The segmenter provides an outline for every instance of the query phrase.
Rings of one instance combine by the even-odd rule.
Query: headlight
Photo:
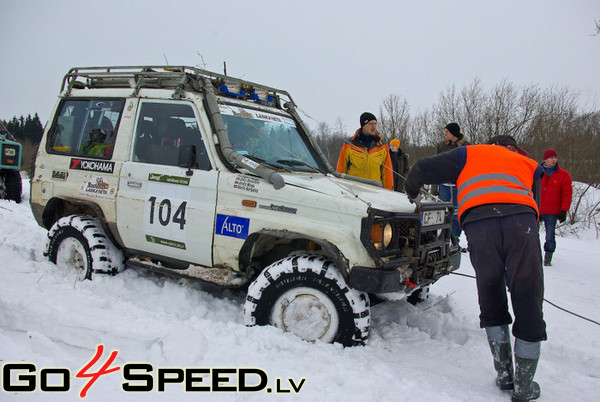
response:
[[[377,250],[381,250],[383,248],[387,248],[390,244],[392,240],[393,232],[391,224],[388,223],[384,225],[380,224],[373,224],[371,231],[371,237],[374,245]]]

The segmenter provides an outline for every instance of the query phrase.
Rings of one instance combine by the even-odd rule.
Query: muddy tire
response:
[[[19,171],[15,170],[10,170],[6,169],[0,171],[0,198],[15,201],[16,203],[20,203],[22,199],[22,179]]]
[[[426,286],[415,291],[408,296],[407,299],[408,302],[413,305],[416,305],[425,301],[429,299],[429,286]]]
[[[304,254],[285,258],[267,267],[249,287],[244,309],[245,325],[272,325],[308,341],[338,342],[346,346],[363,344],[368,336],[370,321],[370,308],[368,294],[349,288],[333,262],[321,256]]]
[[[111,241],[106,235],[99,220],[91,216],[71,215],[60,219],[50,228],[44,255],[48,257],[50,261],[56,264],[59,268],[74,271],[78,280],[91,280],[94,274],[115,274],[123,269],[123,254]]]

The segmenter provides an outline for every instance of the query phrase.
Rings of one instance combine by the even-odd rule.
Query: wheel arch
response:
[[[52,197],[46,204],[41,216],[41,220],[44,227],[49,230],[56,221],[63,217],[71,215],[91,215],[99,218],[103,222],[105,221],[102,209],[96,204],[92,202],[76,199],[57,197]]]
[[[239,255],[239,266],[241,271],[246,272],[250,279],[256,276],[265,268],[273,263],[294,253],[303,252],[317,253],[327,257],[334,263],[337,269],[346,281],[348,280],[349,272],[349,264],[348,260],[338,248],[333,244],[323,239],[318,239],[301,233],[284,230],[267,229],[250,234],[241,248]]]

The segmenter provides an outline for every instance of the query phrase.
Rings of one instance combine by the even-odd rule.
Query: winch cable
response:
[[[600,326],[600,322],[591,319],[573,312],[557,305],[544,298],[544,301],[558,309],[575,316],[579,318],[590,322],[599,326]],[[476,277],[472,275],[464,274],[455,272],[451,272],[451,274],[476,279]]]

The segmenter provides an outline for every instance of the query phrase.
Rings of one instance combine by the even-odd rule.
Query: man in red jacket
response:
[[[566,170],[559,168],[557,153],[554,149],[548,149],[544,152],[542,166],[545,172],[541,181],[541,196],[540,217],[544,224],[546,232],[544,247],[544,266],[551,266],[552,257],[556,247],[555,235],[556,221],[564,222],[572,200],[572,180],[570,175]]]

